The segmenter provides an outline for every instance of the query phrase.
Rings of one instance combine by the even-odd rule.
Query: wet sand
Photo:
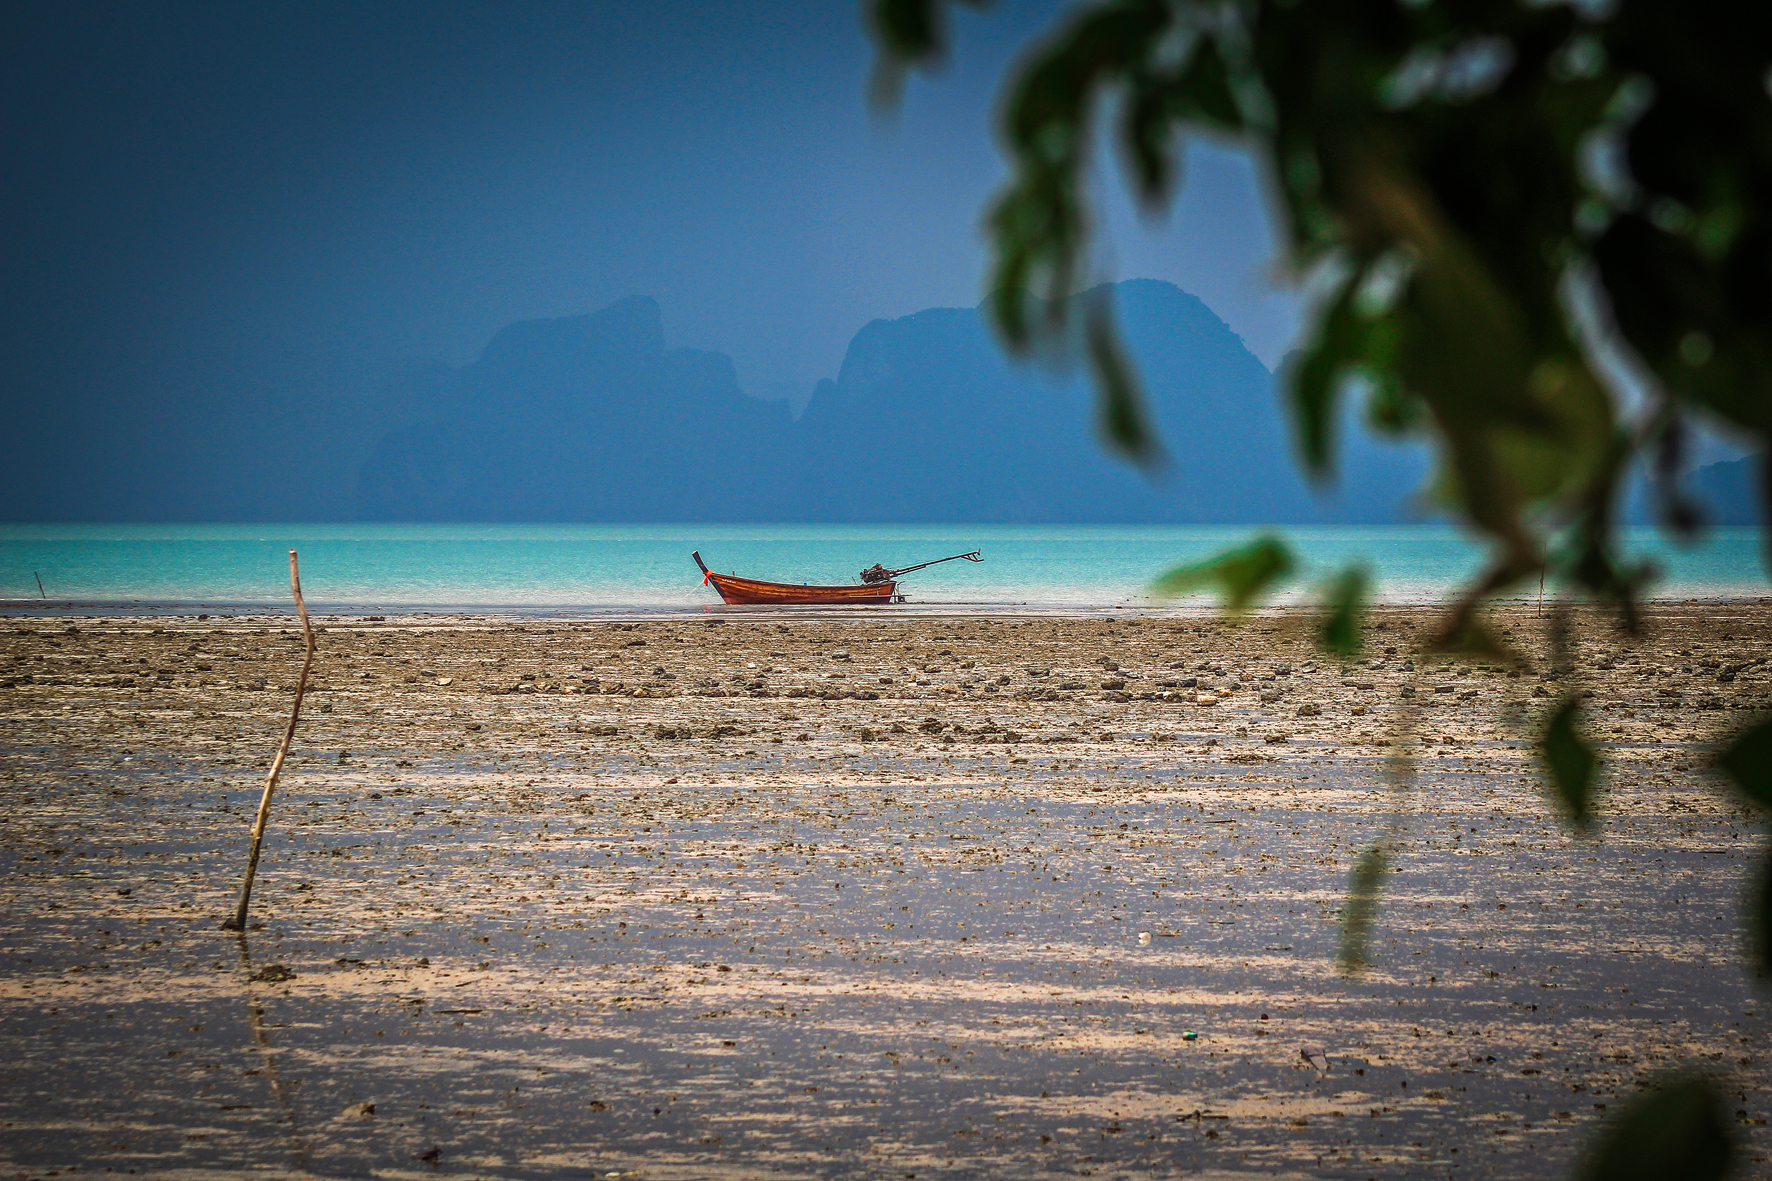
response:
[[[1586,1134],[1645,1080],[1698,1066],[1725,1080],[1755,1176],[1769,1172],[1767,1001],[1742,969],[1738,895],[1767,835],[1708,770],[1707,750],[1772,699],[1772,610],[1716,604],[1655,607],[1640,642],[1583,619],[1571,671],[1556,675],[1530,609],[1503,617],[1524,666],[1409,659],[1425,615],[1384,610],[1368,634],[1370,662],[1343,667],[1313,653],[1297,617],[1259,617],[1236,629],[1200,619],[786,618],[600,623],[444,619],[324,620],[314,685],[275,809],[247,939],[224,935],[262,775],[289,707],[301,647],[288,619],[13,619],[0,642],[0,803],[7,829],[0,903],[0,1172],[25,1178],[88,1173],[571,1177],[1563,1176]],[[1542,798],[1524,748],[1541,712],[1566,690],[1591,692],[1592,732],[1611,760],[1602,821],[1590,836],[1572,835]],[[1343,977],[1335,959],[1349,864],[1380,840],[1393,859],[1366,971]]]

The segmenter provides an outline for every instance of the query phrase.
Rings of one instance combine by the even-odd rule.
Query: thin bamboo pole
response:
[[[315,650],[313,633],[300,588],[297,555],[297,550],[289,551],[290,579],[295,604],[302,623],[305,640],[305,656],[298,681],[292,712],[281,742],[269,771],[253,827],[249,857],[234,915],[222,923],[222,929],[245,931],[251,894],[274,790],[291,744],[296,727]]]

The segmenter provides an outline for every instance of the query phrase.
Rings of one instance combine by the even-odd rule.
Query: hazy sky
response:
[[[1003,69],[1062,5],[1002,2],[984,14],[959,14],[960,50],[941,78],[913,82],[897,119],[876,120],[864,98],[871,54],[855,5],[829,0],[788,3],[227,3],[83,4],[8,5],[0,82],[4,111],[4,391],[12,441],[0,444],[13,516],[78,455],[129,464],[139,447],[227,446],[231,422],[274,421],[302,406],[345,403],[415,358],[469,361],[499,327],[517,319],[583,313],[635,292],[660,300],[670,343],[730,353],[744,388],[760,396],[799,396],[837,369],[849,337],[870,319],[978,301],[983,273],[979,211],[1004,172],[990,120]],[[1271,245],[1253,172],[1240,155],[1204,148],[1192,153],[1186,196],[1167,226],[1145,226],[1114,198],[1105,277],[1164,277],[1203,297],[1270,366],[1289,347],[1297,302],[1268,279]],[[139,434],[146,422],[184,423],[175,434]]]

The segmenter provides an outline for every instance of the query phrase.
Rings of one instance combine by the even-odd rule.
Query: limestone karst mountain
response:
[[[517,323],[500,332],[474,364],[433,376],[428,419],[383,438],[362,469],[359,486],[360,513],[367,518],[399,520],[628,521],[744,519],[720,508],[756,471],[779,472],[793,425],[785,403],[761,403],[740,392],[729,359],[722,354],[665,348],[657,303],[634,296],[588,316]]]
[[[868,325],[855,335],[836,379],[821,382],[798,422],[779,404],[745,397],[725,356],[666,347],[657,304],[636,296],[588,316],[514,324],[497,335],[477,362],[430,374],[423,422],[385,436],[361,471],[361,514],[373,519],[581,521],[807,521],[1168,523],[1369,522],[1402,519],[1425,468],[1420,454],[1348,433],[1336,491],[1315,495],[1298,472],[1273,377],[1210,308],[1169,283],[1134,279],[1101,292],[1113,300],[1168,454],[1160,471],[1144,473],[1106,452],[1096,435],[1092,395],[1083,376],[1006,358],[978,309],[939,308]]]

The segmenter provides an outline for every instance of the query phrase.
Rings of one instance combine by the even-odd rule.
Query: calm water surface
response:
[[[698,549],[713,569],[786,582],[848,582],[874,561],[897,567],[970,549],[983,549],[984,563],[953,562],[910,576],[903,585],[914,605],[1076,612],[1154,605],[1147,587],[1167,569],[1248,539],[1258,531],[1245,527],[1103,526],[954,526],[322,524],[0,524],[0,600],[153,608],[282,606],[287,603],[286,550],[300,550],[304,590],[319,611],[533,609],[609,612],[699,610],[719,602],[711,588],[703,587],[689,554]],[[1386,602],[1422,602],[1436,599],[1478,570],[1482,551],[1448,526],[1298,527],[1281,530],[1306,565],[1293,597],[1349,562],[1367,562]],[[1652,530],[1627,531],[1627,549],[1661,569],[1653,594],[1669,598],[1753,598],[1768,594],[1757,528],[1715,529],[1697,547],[1675,547]]]

